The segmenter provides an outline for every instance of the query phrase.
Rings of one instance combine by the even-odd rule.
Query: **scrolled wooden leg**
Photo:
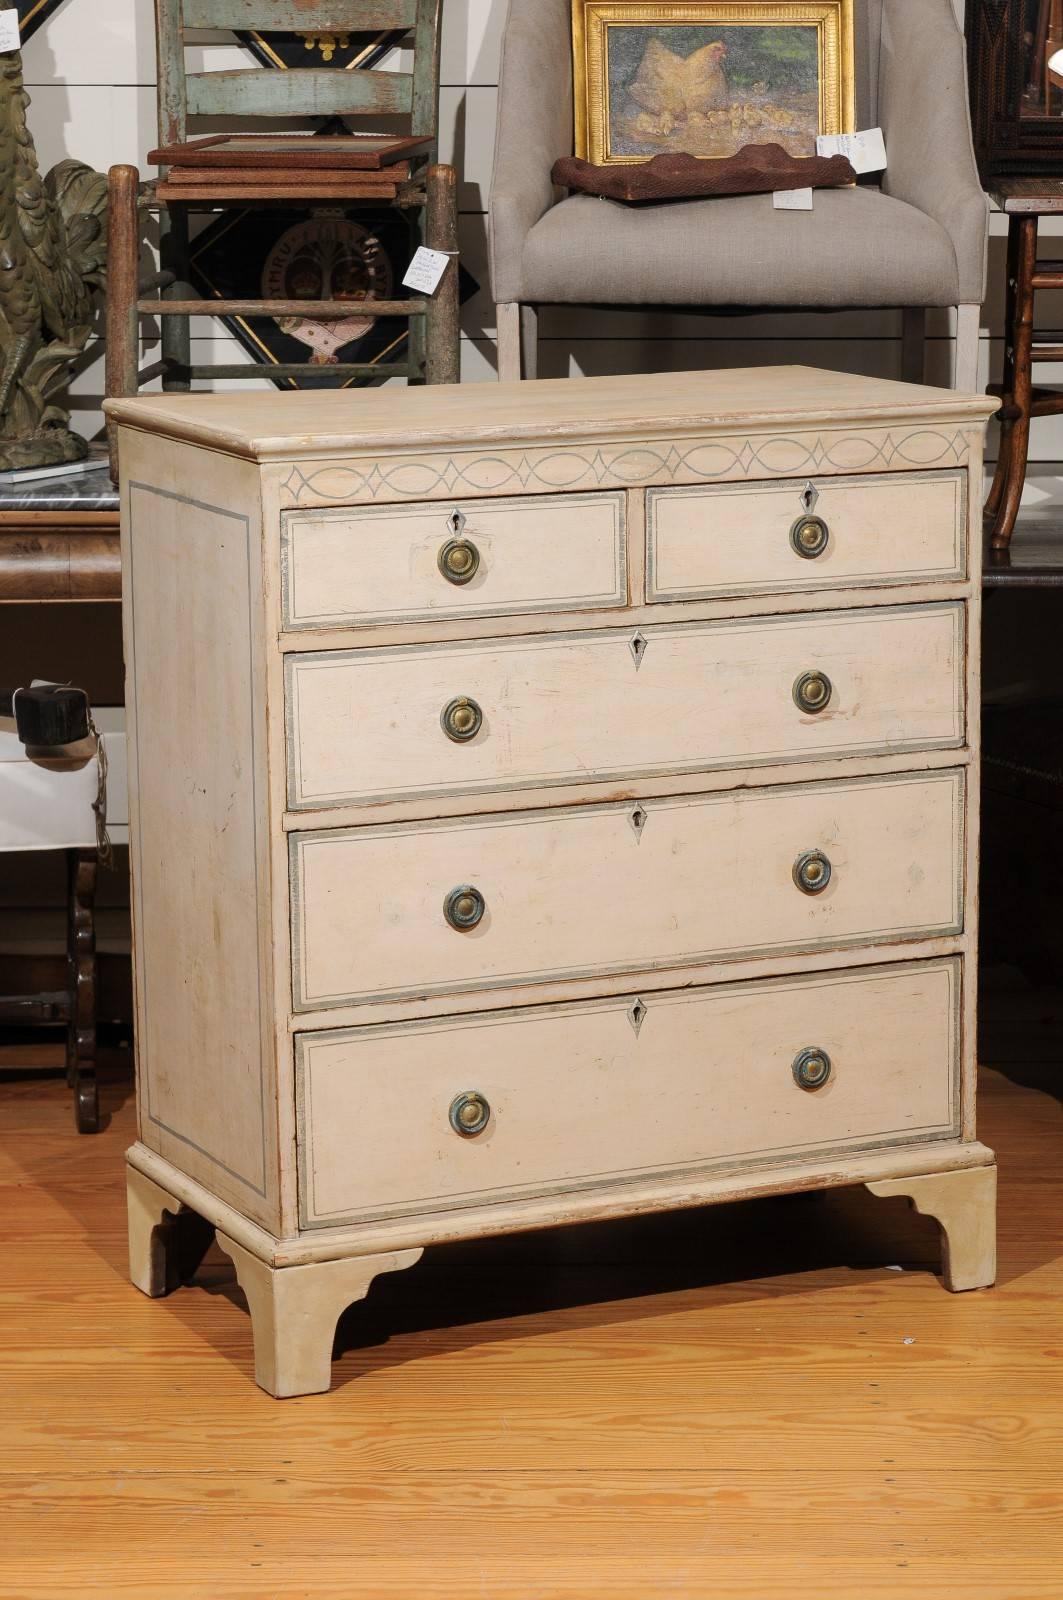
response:
[[[962,1170],[867,1183],[866,1187],[874,1195],[885,1198],[899,1196],[907,1198],[921,1215],[933,1217],[941,1226],[943,1249],[943,1277],[946,1289],[959,1292],[993,1285],[996,1275],[996,1166],[984,1166]]]
[[[127,1165],[127,1198],[130,1278],[134,1285],[149,1297],[162,1297],[191,1278],[210,1245],[214,1231],[211,1225],[134,1167]]]
[[[332,1352],[338,1318],[349,1305],[365,1297],[376,1275],[411,1267],[422,1257],[419,1248],[372,1256],[275,1269],[220,1232],[216,1243],[234,1262],[237,1279],[248,1301],[253,1333],[256,1383],[277,1399],[327,1391],[330,1387]]]

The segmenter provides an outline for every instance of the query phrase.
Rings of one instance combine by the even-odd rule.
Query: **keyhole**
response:
[[[811,513],[815,508],[818,501],[819,495],[818,491],[813,483],[809,480],[801,496],[801,502],[804,509],[807,513]]]
[[[448,527],[452,534],[459,537],[463,532],[466,525],[466,519],[463,513],[459,509],[455,509],[448,519]]]

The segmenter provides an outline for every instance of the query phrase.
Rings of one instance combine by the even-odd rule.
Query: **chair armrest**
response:
[[[520,264],[526,235],[560,195],[549,178],[555,160],[573,151],[571,12],[569,0],[511,0],[504,36],[499,88],[494,168],[490,204],[491,277],[495,302],[508,303],[520,299]]]
[[[950,0],[884,0],[878,109],[886,140],[888,163],[882,191],[913,206],[939,223],[950,235],[957,257],[960,303],[981,304],[985,295],[989,205],[979,179],[971,137],[964,42]]]

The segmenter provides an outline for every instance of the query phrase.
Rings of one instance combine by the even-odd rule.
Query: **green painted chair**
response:
[[[456,180],[453,168],[436,163],[441,0],[156,0],[159,99],[160,179],[145,184],[131,165],[111,168],[107,342],[107,395],[128,395],[158,376],[166,390],[188,390],[196,380],[245,379],[256,370],[245,364],[196,365],[191,360],[190,318],[199,315],[299,317],[325,323],[350,318],[408,317],[406,359],[384,363],[341,362],[330,367],[344,378],[404,376],[413,384],[459,381],[458,270],[456,255]],[[452,255],[441,285],[431,298],[247,300],[198,299],[189,281],[189,215],[261,206],[299,208],[322,205],[355,216],[360,206],[395,207],[408,221],[412,244],[423,243]],[[186,59],[189,34],[202,30],[328,35],[401,34],[414,56],[410,72],[318,66],[191,72]],[[365,170],[366,124],[380,132],[405,135],[404,161],[378,170]],[[138,280],[144,215],[154,209],[160,216],[160,271],[147,282]],[[144,314],[161,318],[162,360],[139,370],[139,320]],[[270,378],[322,377],[321,360],[269,366]],[[331,138],[273,138],[279,123],[322,124]],[[225,134],[205,139],[218,118],[225,118]],[[249,159],[248,135],[265,141]]]

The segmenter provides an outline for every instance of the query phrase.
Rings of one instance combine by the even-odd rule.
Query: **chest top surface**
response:
[[[800,428],[856,421],[885,426],[897,420],[982,423],[999,404],[988,397],[796,366],[698,372],[424,388],[152,396],[108,402],[105,410],[119,423],[254,460],[280,461],[409,446],[418,442],[459,443],[469,440],[573,439],[655,433],[728,433],[781,424]]]

